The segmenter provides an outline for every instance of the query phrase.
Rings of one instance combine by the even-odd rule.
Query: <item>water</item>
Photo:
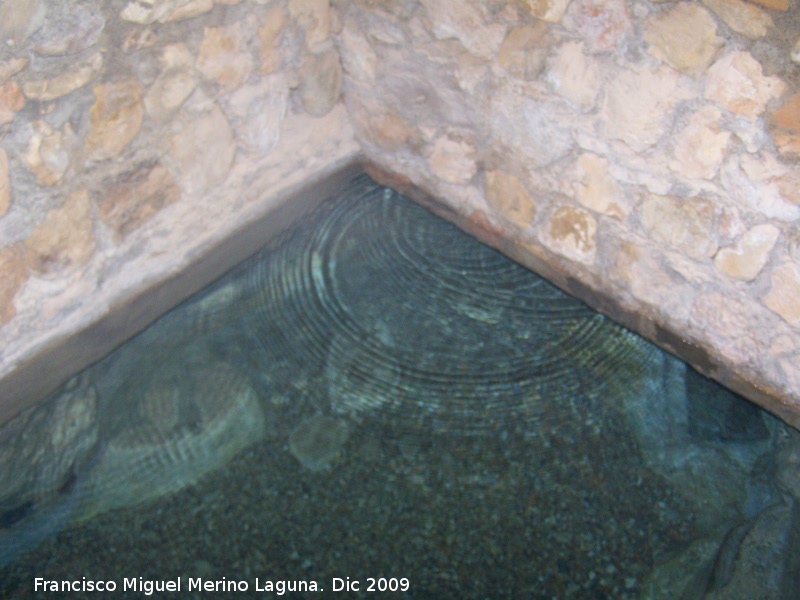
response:
[[[247,587],[247,592],[316,587],[326,592],[288,594],[292,597],[327,597],[336,586],[351,591],[343,597],[370,596],[369,582],[398,598],[737,598],[751,592],[743,581],[754,581],[773,598],[789,590],[798,570],[786,557],[800,544],[791,475],[779,461],[799,447],[792,430],[488,248],[405,199],[362,178],[231,273],[172,312],[0,434],[0,536],[0,598],[36,597],[34,580],[114,581],[113,597],[139,597],[143,590],[181,583],[181,591],[158,595],[201,598],[209,593],[189,586]],[[97,597],[97,592],[75,591],[70,597]]]

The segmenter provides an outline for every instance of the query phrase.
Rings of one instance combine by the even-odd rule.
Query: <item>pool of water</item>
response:
[[[391,596],[401,598],[726,598],[781,598],[797,584],[800,517],[795,509],[797,432],[407,199],[362,177],[349,189],[331,198],[219,281],[193,297],[0,431],[0,598],[43,597],[65,581],[74,587],[68,597],[98,597],[86,587],[114,584],[108,597],[137,597],[155,588],[164,597],[205,597],[212,589],[320,598],[340,589],[345,597]]]

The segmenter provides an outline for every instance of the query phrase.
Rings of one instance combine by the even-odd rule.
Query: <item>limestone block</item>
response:
[[[37,121],[33,124],[33,131],[26,150],[21,157],[28,168],[42,184],[52,186],[56,185],[60,182],[70,166],[74,154],[79,144],[79,140],[72,130],[70,124],[66,123],[60,130],[54,130],[43,121]]]
[[[497,55],[506,33],[506,26],[500,22],[488,23],[477,3],[467,0],[455,4],[449,0],[421,0],[421,4],[425,7],[430,21],[433,34],[438,40],[457,39],[472,55],[488,60],[492,59]]]
[[[105,26],[105,19],[98,0],[83,0],[79,2],[47,2],[48,14],[42,25],[32,37],[33,49],[38,55],[51,56],[75,55],[95,45],[99,39]]]
[[[22,109],[25,104],[25,98],[18,85],[14,80],[9,80],[0,86],[0,126],[4,125],[12,121],[16,112]]]
[[[577,161],[578,177],[578,182],[576,186],[576,198],[584,206],[596,212],[623,219],[629,212],[622,190],[609,172],[609,163],[607,159],[591,153],[583,153]]]
[[[771,10],[784,11],[788,11],[789,0],[747,0],[753,3],[757,4]]]
[[[301,26],[306,34],[306,42],[308,47],[312,47],[327,40],[329,36],[330,14],[330,0],[292,0],[288,5],[289,14],[292,20]]]
[[[321,117],[328,113],[338,101],[341,94],[343,76],[338,54],[334,49],[324,53],[308,55],[300,71],[301,82],[297,90],[298,95],[305,111],[312,116]]]
[[[9,78],[18,73],[27,67],[29,63],[28,59],[24,57],[13,57],[6,60],[0,61],[0,85],[4,84]]]
[[[731,198],[747,206],[753,207],[767,217],[790,221],[800,218],[800,208],[782,195],[781,183],[791,183],[791,173],[786,165],[782,164],[775,155],[769,152],[764,152],[759,154],[742,153],[727,160],[720,171],[721,179],[725,189]],[[788,196],[796,196],[796,190]]]
[[[772,270],[770,290],[762,298],[765,305],[780,316],[788,323],[796,328],[800,327],[800,266],[793,262],[786,262]]]
[[[571,0],[564,23],[568,29],[576,31],[591,52],[601,52],[614,50],[626,34],[632,30],[631,17],[626,0]]]
[[[414,139],[419,136],[416,127],[404,120],[394,109],[369,115],[367,121],[368,125],[362,133],[371,143],[387,151],[394,151],[406,144],[410,140]]]
[[[237,24],[226,27],[206,27],[199,51],[196,68],[206,79],[214,80],[222,86],[223,92],[230,92],[240,87],[249,76],[253,67],[253,58],[246,46],[241,29]]]
[[[41,27],[47,16],[47,3],[41,0],[4,0],[0,5],[0,40],[5,43],[9,40],[14,44],[20,44]]]
[[[99,217],[114,230],[116,238],[120,239],[149,220],[166,206],[179,199],[180,191],[172,176],[160,163],[140,165],[132,171],[120,174],[113,181],[104,181],[102,195],[98,203]]]
[[[573,147],[572,131],[567,127],[570,111],[553,102],[547,103],[519,94],[513,89],[500,89],[493,94],[489,111],[490,126],[493,138],[505,146],[505,150],[521,161],[527,162],[536,167],[544,167],[568,155]]]
[[[28,273],[23,252],[20,245],[13,245],[0,248],[0,326],[12,319],[16,312],[13,301],[14,297],[19,289],[28,278]]]
[[[554,23],[560,23],[569,4],[570,0],[520,0],[520,3],[527,8],[532,15],[541,20]]]
[[[614,261],[610,276],[632,293],[634,297],[651,306],[662,307],[667,297],[675,297],[676,290],[683,281],[672,271],[668,271],[651,251],[643,245],[626,242],[622,242]]]
[[[573,106],[583,112],[588,112],[594,108],[601,87],[599,63],[596,59],[586,56],[583,42],[568,42],[558,47],[550,63],[550,67],[547,74],[547,79],[553,89],[557,93]]]
[[[687,126],[678,133],[674,139],[673,158],[668,165],[672,170],[688,178],[713,179],[721,164],[732,133],[720,129],[721,111],[714,106],[705,106],[692,115]]]
[[[192,93],[198,84],[198,80],[194,70],[194,57],[186,46],[181,43],[166,46],[163,50],[161,60],[163,67],[161,72],[148,91],[144,101],[147,113],[155,122],[163,122],[169,119],[180,107]]]
[[[548,52],[553,40],[548,28],[543,22],[538,22],[533,26],[528,26],[513,28],[508,34],[500,47],[497,59],[499,64],[512,76],[526,80],[535,80],[543,70]]]
[[[182,189],[189,192],[200,191],[220,183],[226,179],[234,158],[236,148],[233,132],[227,119],[219,107],[197,90],[176,115],[169,133],[167,144],[172,165],[177,173]]]
[[[623,141],[635,151],[643,151],[656,143],[665,134],[665,122],[673,110],[676,103],[688,95],[680,84],[679,74],[665,65],[655,70],[641,68],[620,71],[608,85],[601,113],[605,119],[604,128],[606,136]]]
[[[746,281],[752,281],[759,274],[766,264],[773,248],[780,234],[780,229],[770,224],[761,224],[750,229],[731,247],[723,248],[718,251],[714,259],[714,263],[717,269],[731,278]]]
[[[206,13],[212,10],[214,5],[214,0],[190,0],[189,2],[175,8],[169,15],[166,20],[169,22],[179,21],[189,19]]]
[[[0,218],[7,213],[11,200],[11,190],[9,164],[8,156],[6,152],[3,148],[0,148]]]
[[[477,167],[475,158],[476,152],[476,147],[470,140],[454,133],[448,133],[436,139],[428,159],[428,164],[431,171],[435,176],[449,183],[460,184],[467,184],[476,173]]]
[[[569,205],[565,205],[558,208],[550,217],[542,235],[542,241],[549,249],[572,260],[586,264],[593,264],[596,254],[596,236],[597,224],[595,219],[588,211]]]
[[[351,21],[347,21],[340,37],[340,43],[342,47],[342,59],[346,72],[353,78],[370,81],[375,79],[378,71],[379,60],[377,54],[363,33]]]
[[[237,142],[245,151],[262,156],[269,154],[277,145],[280,139],[282,125],[289,107],[289,86],[285,77],[278,74],[260,78],[257,84],[243,86],[227,98],[224,109],[234,128]]]
[[[29,80],[23,84],[24,95],[33,100],[50,101],[62,97],[84,86],[94,80],[100,72],[103,64],[102,54],[98,51],[88,59],[79,63],[66,71],[48,79]]]
[[[89,197],[87,190],[79,190],[69,195],[61,207],[49,211],[42,222],[37,226],[25,242],[27,263],[32,270],[44,274],[59,274],[68,268],[84,265],[94,252],[95,244],[92,228]]]
[[[650,238],[665,244],[694,259],[701,259],[713,256],[717,249],[717,241],[713,238],[715,215],[714,206],[711,201],[701,197],[683,198],[653,194],[648,194],[644,199],[641,206],[641,221]]]
[[[774,24],[769,14],[755,6],[742,0],[703,0],[703,4],[712,11],[733,30],[753,40],[763,38]]]
[[[732,112],[750,119],[756,119],[762,114],[771,99],[778,98],[786,91],[786,85],[777,77],[765,77],[762,73],[762,65],[746,52],[734,52],[724,56],[714,63],[708,71],[705,87],[705,97],[717,103]]]
[[[134,76],[122,80],[100,84],[94,87],[95,101],[90,110],[90,118],[91,130],[85,141],[85,155],[87,160],[99,161],[115,157],[120,154],[139,132],[144,118],[144,106],[141,86]]]
[[[130,0],[122,10],[120,16],[121,20],[143,25],[147,25],[157,21],[164,22],[177,10],[193,2],[193,0]]]
[[[530,195],[522,182],[515,176],[500,170],[485,172],[485,192],[488,203],[498,212],[521,229],[526,230],[532,225],[537,209],[536,203]]]
[[[777,146],[781,154],[796,154],[800,153],[800,92],[792,96],[779,108],[770,115],[767,122],[769,131]]]
[[[648,52],[681,72],[691,75],[703,74],[726,41],[718,36],[716,23],[708,11],[701,7],[687,2],[681,2],[668,11],[651,17],[645,23],[644,38],[648,45]]]
[[[284,12],[280,7],[275,7],[267,16],[264,22],[258,29],[257,35],[259,43],[260,74],[272,73],[281,68],[283,62],[283,58],[280,46],[280,38],[286,24],[286,18]]]
[[[800,168],[795,168],[780,176],[776,180],[779,193],[786,201],[796,206],[800,206]]]

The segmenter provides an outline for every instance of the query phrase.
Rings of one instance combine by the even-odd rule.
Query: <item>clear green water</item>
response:
[[[798,575],[790,556],[800,542],[791,484],[779,460],[798,444],[793,431],[494,251],[398,195],[363,177],[238,268],[80,376],[80,380],[0,435],[0,484],[0,598],[51,597],[35,593],[35,580],[115,581],[115,593],[73,592],[65,597],[139,597],[147,581],[181,581],[181,593],[157,593],[162,597],[210,597],[213,593],[188,589],[199,580],[247,589],[229,596],[264,596],[260,589],[317,585],[321,593],[287,593],[289,597],[330,597],[336,582],[360,585],[334,597],[369,597],[370,580],[399,590],[375,593],[401,598],[746,598],[753,586],[780,599]],[[138,590],[124,591],[126,578],[143,578]]]

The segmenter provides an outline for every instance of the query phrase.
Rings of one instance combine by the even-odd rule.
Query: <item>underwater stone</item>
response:
[[[320,471],[326,469],[339,455],[349,436],[349,429],[346,422],[341,419],[319,414],[305,420],[298,425],[291,434],[289,440],[289,448],[292,454],[305,467],[313,471]]]
[[[180,340],[175,339],[162,345],[161,351],[136,360],[136,368],[129,374],[125,387],[120,391],[124,396],[111,417],[116,421],[110,425],[111,438],[103,443],[102,453],[80,487],[80,499],[75,518],[81,521],[111,509],[137,504],[178,490],[193,483],[207,473],[227,463],[237,453],[263,437],[265,433],[265,418],[257,397],[246,378],[234,366],[187,346],[179,349]]]
[[[75,378],[67,385],[65,390],[34,408],[18,416],[0,429],[0,464],[4,465],[0,472],[0,507],[7,509],[14,505],[29,501],[35,504],[57,495],[68,486],[71,479],[78,476],[93,457],[98,440],[97,392],[86,378]]]

